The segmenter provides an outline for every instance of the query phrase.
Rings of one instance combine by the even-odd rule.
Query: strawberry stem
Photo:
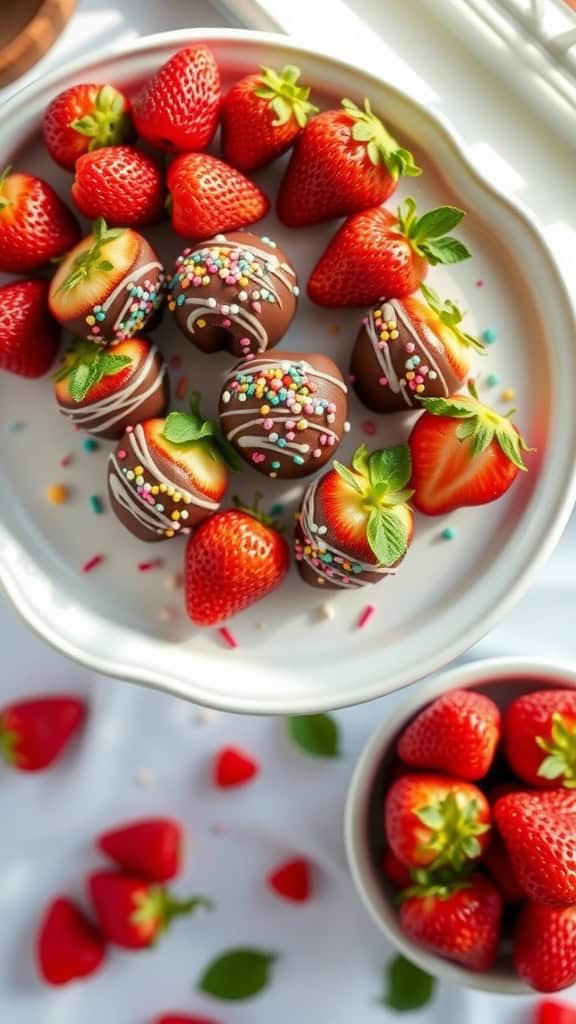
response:
[[[90,138],[89,151],[106,146],[118,145],[131,135],[131,120],[124,110],[124,99],[121,93],[110,85],[104,85],[97,93],[93,111],[76,120],[72,121],[70,127],[80,134]]]
[[[413,177],[421,175],[422,171],[415,163],[411,152],[401,147],[393,136],[388,132],[383,123],[372,111],[369,100],[365,97],[363,110],[347,98],[342,100],[342,106],[353,122],[352,136],[355,141],[365,142],[368,156],[372,164],[376,166],[381,163],[386,166],[392,177],[396,180],[401,176]]]
[[[300,129],[305,126],[310,116],[319,112],[318,108],[309,102],[310,88],[296,85],[301,73],[300,69],[293,65],[286,65],[280,73],[269,67],[262,66],[260,78],[262,85],[255,90],[255,95],[269,100],[269,107],[275,115],[272,125],[276,127],[286,124],[293,116]]]
[[[562,779],[562,784],[567,788],[576,788],[576,729],[575,725],[570,726],[560,712],[554,712],[552,718],[551,741],[540,736],[536,737],[536,743],[547,755],[538,768],[538,774],[541,778],[549,780]]]
[[[0,193],[2,193],[5,183],[12,169],[11,165],[7,165],[0,173]],[[0,194],[0,211],[13,204],[13,202],[4,196]]]
[[[431,288],[423,283],[420,289],[428,305],[459,342],[465,346],[473,348],[482,355],[486,355],[487,347],[483,341],[463,331],[460,326],[463,319],[463,314],[458,305],[451,300],[442,301],[436,292]]]
[[[464,216],[464,211],[452,206],[446,206],[433,209],[418,217],[415,199],[407,197],[397,210],[397,221],[400,232],[407,238],[415,252],[426,259],[430,265],[451,264],[470,258],[471,254],[464,244],[447,234],[459,224]]]
[[[415,811],[416,817],[430,832],[429,838],[422,844],[421,851],[434,851],[437,855],[431,865],[431,871],[447,866],[459,871],[469,860],[477,859],[481,853],[482,847],[477,837],[489,831],[491,825],[482,823],[478,819],[478,802],[474,799],[459,800],[457,794],[449,793],[446,797]]]
[[[260,503],[263,497],[262,492],[255,492],[254,499],[252,505],[245,504],[236,494],[233,498],[233,505],[239,510],[251,516],[264,525],[278,532],[282,532],[283,528],[280,524],[279,520],[274,516],[263,512],[260,508]]]

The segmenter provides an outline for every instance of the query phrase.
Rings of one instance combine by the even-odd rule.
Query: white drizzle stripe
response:
[[[261,417],[250,420],[238,426],[226,431],[227,437],[230,441],[243,430],[255,426],[262,425],[264,419],[268,419],[275,424],[295,419],[294,414],[289,414],[282,416],[273,416]],[[312,429],[320,433],[334,437],[338,443],[340,439],[336,432],[321,424],[312,423],[307,419],[308,427],[305,429]],[[222,414],[222,420],[229,416],[242,415],[245,410],[231,410]],[[278,448],[280,455],[283,448]],[[240,440],[239,444],[245,446]]]
[[[161,383],[167,372],[166,364],[162,363],[150,386],[143,393],[135,394],[151,370],[158,350],[154,347],[148,354],[146,359],[138,372],[126,386],[115,393],[89,405],[82,407],[67,408],[60,406],[61,413],[82,426],[87,421],[94,419],[99,420],[107,415],[111,414],[109,418],[92,425],[91,430],[100,432],[106,430],[135,410],[140,404],[144,402],[160,387]]]
[[[174,524],[169,518],[152,506],[141,502],[133,491],[129,483],[124,477],[114,454],[110,455],[110,464],[114,470],[109,472],[108,480],[111,492],[115,500],[144,527],[154,534],[164,534],[167,529],[173,529]]]
[[[254,373],[255,368],[259,367],[261,372],[265,372],[269,369],[282,369],[285,363],[289,366],[295,365],[303,368],[307,376],[316,377],[324,380],[336,386],[345,394],[349,391],[343,381],[331,375],[316,369],[304,360],[295,360],[291,362],[287,360],[277,361],[276,362],[264,359],[254,359],[237,365],[233,372],[228,376],[225,386],[237,379],[237,376],[243,372],[247,372]],[[312,400],[315,396],[307,396]]]
[[[131,445],[138,463],[147,468],[150,474],[162,483],[166,484],[168,487],[177,489],[181,494],[190,498],[192,503],[200,507],[215,510],[220,506],[218,502],[208,499],[196,492],[192,492],[174,484],[170,479],[163,474],[152,458],[142,425],[138,424],[129,435]]]
[[[235,321],[244,332],[252,332],[255,336],[259,351],[264,351],[268,344],[268,335],[258,318],[241,307],[236,314],[229,312],[225,315],[230,321]],[[186,328],[189,332],[194,333],[194,325],[196,320],[204,315],[213,315],[218,309],[207,306],[205,298],[187,296],[184,304],[198,307],[188,315],[186,322]]]
[[[247,242],[234,242],[222,235],[218,242],[215,238],[203,243],[202,248],[210,248],[210,246],[226,247],[232,251],[237,250],[251,253],[261,259],[269,273],[272,273],[279,278],[286,287],[291,288],[289,277],[296,277],[295,270],[287,264],[283,266],[274,252],[269,252]],[[275,260],[275,267],[270,269],[269,264]]]
[[[383,374],[386,378],[391,391],[395,394],[402,392],[402,396],[406,404],[411,407],[412,403],[405,384],[401,382],[393,364],[389,347],[387,344],[384,348],[380,348],[379,341],[375,325],[373,311],[371,310],[369,314],[367,327],[368,335],[373,347],[374,354],[381,369]],[[386,305],[383,311],[384,317],[386,314]]]

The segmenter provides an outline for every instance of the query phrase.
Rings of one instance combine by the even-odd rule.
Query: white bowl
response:
[[[386,722],[378,727],[366,745],[356,765],[349,789],[345,814],[345,836],[348,859],[353,879],[364,904],[378,926],[394,946],[409,959],[431,974],[452,983],[501,994],[525,994],[533,991],[516,975],[509,955],[503,954],[489,972],[476,973],[429,952],[411,941],[400,927],[398,914],[393,902],[394,891],[379,872],[373,836],[369,839],[369,830],[379,829],[383,841],[383,801],[385,790],[383,770],[395,752],[397,737],[421,709],[437,697],[451,690],[469,688],[485,693],[503,709],[518,695],[539,689],[576,687],[576,672],[566,666],[533,659],[520,659],[508,657],[474,661],[441,674],[419,686]]]
[[[110,512],[98,517],[89,512],[88,495],[105,492],[106,443],[92,456],[82,452],[81,439],[57,413],[49,385],[0,374],[0,584],[29,624],[61,651],[101,673],[140,682],[201,703],[234,711],[300,714],[373,699],[440,668],[480,638],[522,594],[531,575],[557,541],[574,502],[576,481],[575,325],[570,301],[540,230],[520,206],[499,194],[469,163],[457,138],[444,121],[376,77],[279,36],[248,32],[198,30],[141,39],[122,53],[108,51],[36,81],[1,109],[0,126],[4,162],[47,176],[64,195],[71,178],[53,166],[42,146],[38,129],[47,101],[65,87],[82,80],[109,80],[130,87],[151,73],[179,47],[203,39],[216,53],[226,84],[260,64],[298,63],[322,104],[334,105],[346,94],[359,101],[366,94],[401,137],[412,143],[425,173],[400,191],[413,191],[424,208],[444,202],[460,203],[469,213],[459,234],[475,253],[474,259],[454,268],[433,268],[431,285],[475,310],[469,329],[496,326],[500,337],[482,366],[517,388],[518,424],[538,450],[507,496],[491,506],[458,511],[449,520],[459,536],[449,544],[438,539],[446,520],[417,517],[415,541],[397,577],[367,591],[329,596],[337,615],[327,622],[317,612],[326,595],[303,584],[294,570],[276,593],[230,623],[240,645],[235,652],[226,648],[215,630],[197,630],[185,617],[182,596],[165,590],[161,571],[139,574],[136,563],[160,556],[167,574],[183,569],[183,542],[178,539],[153,548],[130,537]],[[362,311],[323,311],[302,297],[299,312],[280,348],[331,352],[345,369]],[[169,356],[177,351],[185,362],[181,372],[205,393],[204,410],[214,413],[221,373],[231,364],[228,355],[204,357],[184,342],[167,317],[156,335]],[[271,214],[257,229],[276,238],[294,260],[303,281],[335,228],[334,223],[301,232],[284,229]],[[359,428],[365,419],[376,421],[375,446],[406,440],[411,416],[370,417],[353,396],[350,408],[354,429],[339,454],[344,462],[364,436]],[[247,468],[232,486],[247,497],[261,487],[269,503],[282,503],[289,514],[296,510],[302,488],[267,480]],[[58,508],[45,504],[44,487],[60,478],[71,482],[75,500]],[[183,246],[165,229],[156,227],[150,235],[168,260]],[[274,195],[283,162],[256,176]],[[378,609],[368,628],[358,631],[354,625],[367,601]],[[108,556],[97,571],[83,576],[79,567],[96,552]],[[72,450],[76,459],[68,471],[59,469],[58,458]],[[178,614],[168,622],[158,617],[162,605],[172,606]],[[25,419],[26,428],[10,434],[8,423]]]

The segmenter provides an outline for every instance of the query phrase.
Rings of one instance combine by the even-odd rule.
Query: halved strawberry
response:
[[[145,359],[150,349],[150,345],[145,339],[133,338],[122,342],[115,346],[112,353],[102,346],[78,337],[71,344],[65,354],[64,363],[54,376],[56,397],[61,404],[81,403],[85,401],[97,402],[115,393],[125,385]]]
[[[499,414],[479,401],[475,387],[471,382],[468,395],[454,395],[447,398],[422,399],[425,411],[413,428],[409,441],[413,468],[411,482],[414,492],[413,502],[418,510],[429,515],[441,515],[463,506],[481,505],[495,500],[503,495],[513,483],[519,472],[528,470],[522,458],[522,452],[532,451],[508,418]]]
[[[80,228],[75,217],[49,184],[42,179],[23,173],[12,173],[8,167],[0,175],[0,272],[24,273],[37,269],[52,260],[61,256],[77,242],[80,236]]]
[[[128,139],[133,132],[130,116],[130,104],[126,97],[116,88],[108,84],[81,83],[64,90],[53,99],[45,111],[42,127],[45,144],[51,156],[60,166],[72,171],[79,157],[100,147],[115,146]]]
[[[50,308],[55,318],[64,324],[82,317],[85,312],[98,303],[119,285],[134,265],[140,250],[140,236],[134,230],[117,228],[109,230],[104,220],[100,219],[94,223],[92,232],[72,249],[58,268],[52,280],[50,290]]]

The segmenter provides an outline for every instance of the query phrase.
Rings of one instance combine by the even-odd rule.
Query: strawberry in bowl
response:
[[[204,149],[210,142],[217,128],[220,105],[220,78],[217,63],[211,51],[203,43],[179,50],[157,70],[155,74],[143,83],[133,100],[133,117],[136,130],[139,136],[161,150],[191,152]]]
[[[28,378],[41,377],[49,370],[56,357],[60,334],[60,327],[50,314],[48,303],[49,282],[41,279],[17,280],[0,287],[0,369]]]
[[[130,139],[133,134],[129,101],[121,91],[109,84],[80,83],[61,92],[52,100],[45,112],[42,125],[43,139],[52,159],[66,170],[73,171],[79,157],[100,147],[116,146]]]
[[[138,228],[155,224],[164,216],[164,186],[162,170],[156,160],[147,154],[129,145],[100,148],[82,155],[76,162],[72,196],[77,207],[82,214],[91,220],[101,217],[112,227],[123,227]]]
[[[15,273],[29,273],[64,255],[80,239],[80,229],[76,218],[50,185],[43,179],[24,173],[14,172],[8,167],[0,175],[0,272]]]

